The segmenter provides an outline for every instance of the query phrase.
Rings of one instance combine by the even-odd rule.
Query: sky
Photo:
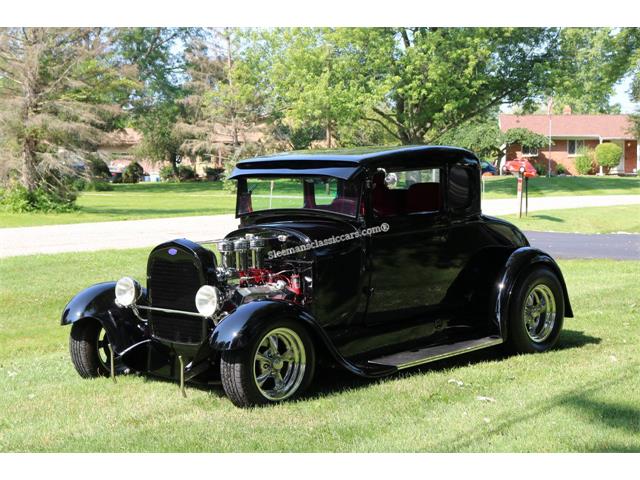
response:
[[[631,81],[631,77],[629,76],[616,85],[615,94],[611,98],[611,104],[619,103],[622,108],[622,113],[634,113],[640,106],[639,104],[631,101],[629,94],[630,87]]]

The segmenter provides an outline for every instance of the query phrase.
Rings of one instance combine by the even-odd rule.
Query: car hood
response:
[[[279,232],[294,236],[300,241],[304,243],[316,240],[320,241],[328,239],[332,237],[350,233],[357,230],[356,226],[348,222],[330,219],[303,219],[297,220],[276,221],[265,223],[257,224],[241,227],[235,231],[228,234],[227,237],[248,233],[252,233],[268,231]]]

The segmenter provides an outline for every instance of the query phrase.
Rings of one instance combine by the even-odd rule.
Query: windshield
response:
[[[327,211],[356,217],[360,194],[360,183],[353,180],[344,180],[332,177],[306,176],[304,177],[254,177],[242,177],[238,179],[238,196],[237,213],[241,215],[258,211],[281,209],[301,209]]]

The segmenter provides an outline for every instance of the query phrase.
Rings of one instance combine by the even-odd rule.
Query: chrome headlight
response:
[[[218,309],[219,299],[219,292],[217,288],[210,285],[204,285],[197,291],[195,299],[196,308],[200,314],[206,317],[212,317]]]
[[[116,283],[115,290],[116,303],[121,306],[126,307],[133,305],[140,295],[141,291],[139,283],[129,277],[123,277]]]

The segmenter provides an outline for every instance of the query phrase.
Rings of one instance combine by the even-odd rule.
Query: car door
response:
[[[450,222],[446,211],[444,194],[445,170],[444,165],[420,167],[389,167],[374,174],[370,193],[371,217],[373,225],[387,224],[386,232],[370,236],[370,259],[371,277],[366,322],[370,325],[394,322],[427,316],[436,311],[446,293],[451,280],[451,266],[446,247]]]

